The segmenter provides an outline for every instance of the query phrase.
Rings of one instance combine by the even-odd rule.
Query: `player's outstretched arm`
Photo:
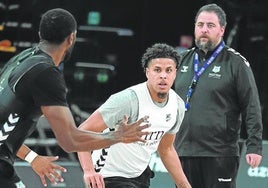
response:
[[[102,148],[107,147],[113,144],[121,142],[127,143],[139,141],[144,141],[141,137],[150,133],[143,130],[149,127],[149,124],[141,125],[146,119],[143,118],[131,124],[127,124],[127,118],[125,117],[124,121],[121,122],[120,125],[116,131],[105,133],[98,133],[90,131],[79,129],[76,126],[69,108],[62,106],[42,106],[41,108],[43,113],[47,119],[58,141],[60,146],[67,152],[89,151]],[[96,113],[94,118],[90,118],[86,121],[97,125],[103,126],[103,121],[101,115],[98,113]],[[89,120],[92,119],[92,121]]]

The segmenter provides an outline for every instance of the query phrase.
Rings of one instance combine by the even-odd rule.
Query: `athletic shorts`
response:
[[[105,184],[105,188],[143,188],[149,188],[150,186],[150,179],[154,177],[154,174],[148,166],[144,172],[138,177],[134,178],[116,177],[112,177],[104,178]]]

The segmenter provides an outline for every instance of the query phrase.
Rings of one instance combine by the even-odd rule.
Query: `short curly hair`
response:
[[[49,10],[42,15],[39,27],[40,37],[41,40],[45,40],[51,43],[57,44],[61,44],[66,38],[69,35],[77,30],[77,23],[74,17],[71,13],[66,10],[60,8],[57,8]]]
[[[143,56],[141,60],[142,64],[142,66],[144,70],[145,71],[148,66],[148,65],[152,59],[161,58],[169,58],[173,60],[176,64],[176,68],[178,68],[180,64],[180,60],[181,60],[180,56],[176,50],[171,46],[167,44],[163,43],[157,43],[148,48],[147,49]]]

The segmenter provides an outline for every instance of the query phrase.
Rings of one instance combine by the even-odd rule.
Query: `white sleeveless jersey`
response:
[[[146,130],[152,133],[144,137],[146,143],[139,142],[126,144],[120,143],[113,145],[106,149],[98,150],[93,152],[92,157],[96,171],[101,173],[105,177],[119,176],[129,178],[138,177],[145,170],[149,163],[152,154],[156,151],[161,140],[165,133],[169,131],[175,124],[177,119],[178,111],[178,95],[171,89],[169,92],[169,97],[168,101],[166,105],[162,107],[157,106],[152,100],[145,82],[128,88],[129,89],[135,91],[138,99],[139,106],[138,119],[142,118],[146,115],[149,116],[148,122],[152,125]]]

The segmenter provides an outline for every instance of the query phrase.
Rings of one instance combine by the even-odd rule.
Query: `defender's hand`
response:
[[[122,138],[122,142],[125,143],[129,143],[138,141],[145,142],[146,142],[143,138],[142,140],[142,136],[147,135],[150,133],[143,130],[147,128],[151,125],[149,123],[141,125],[143,123],[147,121],[148,117],[149,116],[146,116],[133,123],[127,125],[128,117],[125,115],[123,120],[121,121],[119,126],[116,132],[118,134],[119,138]]]
[[[57,184],[58,181],[63,182],[64,180],[60,174],[59,171],[63,172],[67,172],[67,170],[63,167],[52,162],[57,161],[59,157],[57,156],[44,156],[38,155],[33,161],[31,164],[32,168],[40,178],[41,181],[44,186],[48,186],[47,185],[45,178],[45,175],[53,184]]]

